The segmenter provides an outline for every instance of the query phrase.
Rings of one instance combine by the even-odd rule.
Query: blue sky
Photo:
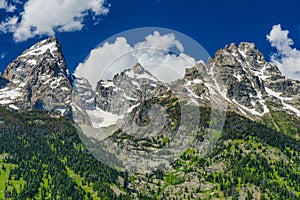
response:
[[[275,51],[265,36],[270,33],[273,25],[280,24],[283,30],[289,30],[288,37],[292,39],[294,44],[289,46],[296,49],[300,49],[300,2],[296,0],[276,1],[260,1],[256,0],[248,1],[226,0],[228,1],[166,0],[107,0],[105,3],[100,0],[88,0],[94,4],[84,5],[81,8],[84,14],[77,15],[72,19],[79,18],[83,19],[81,24],[72,23],[67,20],[61,22],[60,27],[54,27],[53,32],[40,33],[26,35],[25,29],[26,25],[24,17],[19,14],[24,11],[24,2],[28,3],[28,11],[29,5],[36,6],[43,5],[48,6],[46,2],[56,2],[54,1],[34,0],[22,1],[10,0],[12,1],[0,0],[0,20],[2,24],[2,31],[0,31],[0,69],[1,71],[23,51],[38,41],[45,38],[49,35],[55,35],[60,40],[67,63],[72,72],[74,71],[78,63],[82,62],[93,48],[106,39],[120,32],[135,28],[144,27],[162,27],[176,30],[189,36],[199,43],[213,56],[216,51],[224,46],[233,42],[238,43],[242,41],[254,42],[269,61],[271,53]],[[18,26],[12,27],[5,26],[9,17],[18,16]],[[30,24],[30,19],[36,20],[46,18],[42,16],[35,15],[29,15],[26,22]],[[46,17],[50,19],[49,26],[55,24],[55,19],[51,19],[52,14]],[[71,9],[78,9],[71,5],[70,12],[72,14]],[[33,3],[40,1],[44,4]],[[55,8],[52,13],[58,12]],[[60,14],[67,13],[63,10]],[[42,20],[39,25],[44,25]],[[47,30],[44,26],[41,30]],[[102,8],[97,10],[97,6]],[[68,14],[63,16],[67,18]],[[22,20],[24,22],[21,27]]]

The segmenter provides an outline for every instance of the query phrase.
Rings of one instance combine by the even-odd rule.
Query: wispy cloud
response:
[[[279,67],[279,68],[285,76],[295,79],[300,80],[300,51],[295,48],[291,47],[295,44],[294,43],[292,39],[288,37],[289,31],[287,30],[282,30],[281,26],[280,24],[272,26],[272,29],[268,35],[266,36],[268,41],[270,42],[272,47],[276,48],[277,52],[271,55],[271,62]]]
[[[109,11],[108,6],[105,6],[105,0],[67,0],[63,1],[59,0],[29,0],[23,5],[24,11],[3,20],[0,25],[0,31],[7,33],[13,33],[14,41],[24,41],[30,38],[34,37],[38,35],[54,35],[56,31],[59,32],[69,32],[81,30],[85,25],[84,17],[91,16],[95,20],[102,15],[106,15]],[[4,1],[5,0],[0,0],[0,3]]]
[[[7,11],[5,12],[11,12],[15,11],[16,7],[10,3],[9,3],[5,0],[0,0],[0,9],[3,9]]]
[[[1,54],[0,52],[0,60],[3,60],[5,58],[6,54],[2,52]]]

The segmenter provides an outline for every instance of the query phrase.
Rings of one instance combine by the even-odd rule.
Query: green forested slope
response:
[[[21,113],[14,113],[0,107],[0,199],[63,199],[177,199],[296,199],[300,199],[300,143],[297,139],[299,134],[296,124],[292,134],[278,132],[276,129],[269,128],[270,124],[265,125],[255,122],[232,113],[227,113],[223,134],[219,141],[208,155],[204,156],[199,155],[195,150],[189,149],[173,164],[171,169],[161,170],[148,174],[131,174],[128,178],[127,174],[118,172],[103,165],[89,154],[83,146],[72,122],[62,117],[51,117],[48,113],[39,111],[32,111]],[[265,120],[265,124],[269,121]]]
[[[300,199],[300,143],[296,138],[300,135],[293,137],[276,131],[262,124],[250,120],[232,113],[227,113],[226,120],[222,136],[209,155],[203,156],[199,155],[194,149],[189,149],[173,164],[173,168],[166,171],[159,171],[145,176],[141,175],[134,175],[130,177],[132,184],[139,188],[141,200],[146,197],[154,199],[158,198],[163,199],[271,199]]]
[[[5,192],[0,193],[0,200],[5,196],[14,199],[95,199],[99,198],[104,199],[117,198],[110,186],[123,187],[118,181],[122,177],[126,179],[126,174],[121,174],[103,165],[94,158],[86,151],[79,138],[72,123],[64,118],[55,118],[51,117],[44,112],[34,111],[18,114],[13,113],[1,108],[0,113],[1,128],[0,141],[0,155],[3,155],[1,161],[6,168],[10,165],[9,177],[1,176],[0,184],[5,186]],[[118,198],[126,199],[126,193],[121,193]],[[6,173],[2,169],[1,174]],[[21,187],[17,186],[21,181]]]

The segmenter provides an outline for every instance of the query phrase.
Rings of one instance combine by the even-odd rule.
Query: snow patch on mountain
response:
[[[53,55],[54,55],[53,53],[54,51],[58,51],[57,44],[57,42],[55,41],[48,43],[48,39],[46,39],[40,42],[35,45],[34,45],[26,51],[20,56],[24,57],[29,56],[34,56],[41,55],[45,53],[48,51]]]
[[[12,88],[6,87],[2,89],[0,89],[0,104],[5,105],[7,105],[13,103],[23,95],[21,91],[21,88]]]
[[[95,128],[99,128],[108,127],[112,125],[117,124],[118,120],[119,120],[123,119],[124,115],[119,115],[121,116],[108,112],[98,108],[94,110],[87,110],[87,112],[89,116],[92,123],[92,126]]]

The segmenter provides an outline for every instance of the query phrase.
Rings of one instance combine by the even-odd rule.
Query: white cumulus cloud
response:
[[[184,50],[184,48],[180,41],[176,40],[175,36],[174,34],[170,34],[162,35],[157,31],[154,31],[154,33],[145,37],[145,40],[136,44],[135,47],[136,48],[150,48],[165,49],[169,49],[173,47],[175,47],[181,52],[185,51]]]
[[[274,53],[271,57],[271,62],[279,67],[279,68],[283,74],[284,75],[290,78],[300,80],[300,51],[295,48],[291,47],[295,44],[294,43],[292,39],[288,37],[289,31],[287,30],[282,30],[281,25],[279,24],[273,26],[271,32],[267,35],[267,39],[271,44],[272,47],[276,48],[277,52],[278,53]]]
[[[112,77],[114,74],[114,70],[121,68],[125,69],[129,66],[133,66],[136,61],[132,55],[127,53],[133,51],[132,47],[128,44],[126,39],[122,37],[118,37],[113,43],[106,43],[102,46],[92,50],[89,56],[84,63],[80,63],[77,67],[75,73],[76,75],[87,78],[93,87],[95,87],[100,77]]]
[[[12,12],[17,8],[15,6],[9,3],[5,0],[0,0],[0,9],[3,9],[7,11],[8,12]]]
[[[5,32],[5,33],[9,32],[13,33],[14,39],[17,41],[23,41],[38,35],[54,35],[56,31],[61,32],[68,32],[81,30],[84,26],[84,20],[86,16],[90,15],[94,18],[103,15],[107,14],[109,10],[105,5],[105,0],[59,0],[28,0],[24,5],[24,11],[16,15],[9,18],[3,20],[0,25],[0,31]]]
[[[184,48],[181,42],[175,38],[175,34],[168,34],[162,35],[156,31],[144,38],[146,39],[131,46],[124,37],[117,37],[113,43],[107,43],[107,42],[91,51],[89,56],[84,62],[79,64],[75,71],[75,75],[87,78],[94,89],[99,79],[112,79],[115,74],[127,69],[131,68],[138,62],[155,76],[162,81],[167,82],[173,81],[183,76],[185,68],[194,66],[196,62],[194,58],[184,53]]]

